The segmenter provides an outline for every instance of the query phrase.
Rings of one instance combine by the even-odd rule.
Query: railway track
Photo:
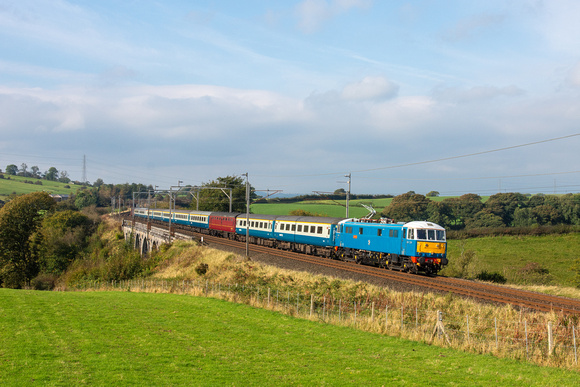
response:
[[[249,250],[254,253],[261,253],[285,259],[289,259],[306,263],[363,275],[440,292],[451,293],[479,300],[504,304],[510,304],[516,306],[545,312],[554,311],[569,314],[580,314],[580,300],[566,298],[510,288],[496,285],[440,276],[436,277],[431,277],[416,275],[369,266],[360,265],[350,262],[346,262],[308,255],[256,245],[249,244]],[[199,239],[202,235],[205,243],[214,246],[220,245],[236,249],[245,249],[245,242],[240,242],[193,232],[185,229],[178,232],[186,233]]]

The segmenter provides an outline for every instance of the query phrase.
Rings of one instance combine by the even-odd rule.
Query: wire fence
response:
[[[488,316],[447,314],[437,310],[428,310],[410,305],[389,303],[385,300],[358,297],[352,298],[339,298],[326,294],[311,294],[290,289],[279,289],[242,284],[226,284],[201,280],[183,280],[144,279],[138,280],[101,282],[101,281],[88,282],[65,290],[88,291],[113,290],[118,291],[173,293],[218,298],[272,310],[296,317],[309,319],[337,325],[352,326],[363,330],[475,352],[526,360],[539,364],[578,368],[577,338],[578,332],[577,322],[567,318],[568,324],[541,323],[537,321],[517,320],[504,320]]]

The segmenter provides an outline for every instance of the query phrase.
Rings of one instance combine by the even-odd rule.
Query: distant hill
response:
[[[3,174],[4,178],[0,178],[0,200],[6,201],[9,196],[13,194],[20,195],[40,191],[44,191],[53,194],[74,194],[82,186],[71,183],[64,183],[40,179]]]

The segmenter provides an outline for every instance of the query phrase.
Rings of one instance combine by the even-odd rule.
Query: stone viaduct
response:
[[[140,254],[150,254],[155,249],[159,249],[160,246],[165,243],[170,243],[175,240],[194,240],[193,237],[176,232],[174,232],[172,236],[167,229],[162,228],[151,225],[151,223],[142,223],[129,220],[123,220],[122,228],[125,240],[132,240],[134,248],[139,250]]]

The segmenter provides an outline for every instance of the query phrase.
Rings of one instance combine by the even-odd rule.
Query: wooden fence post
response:
[[[525,334],[526,352],[526,360],[529,356],[528,343],[528,337],[527,324],[527,320],[524,321],[525,330]]]
[[[574,354],[575,362],[576,366],[578,364],[577,359],[577,348],[576,343],[575,330],[575,326],[572,326],[573,332],[573,338]]]
[[[497,321],[497,317],[494,318],[495,332],[496,349],[497,350],[498,348],[498,336]]]
[[[552,326],[552,322],[548,322],[548,355],[552,356],[554,347],[553,344],[553,337]]]

